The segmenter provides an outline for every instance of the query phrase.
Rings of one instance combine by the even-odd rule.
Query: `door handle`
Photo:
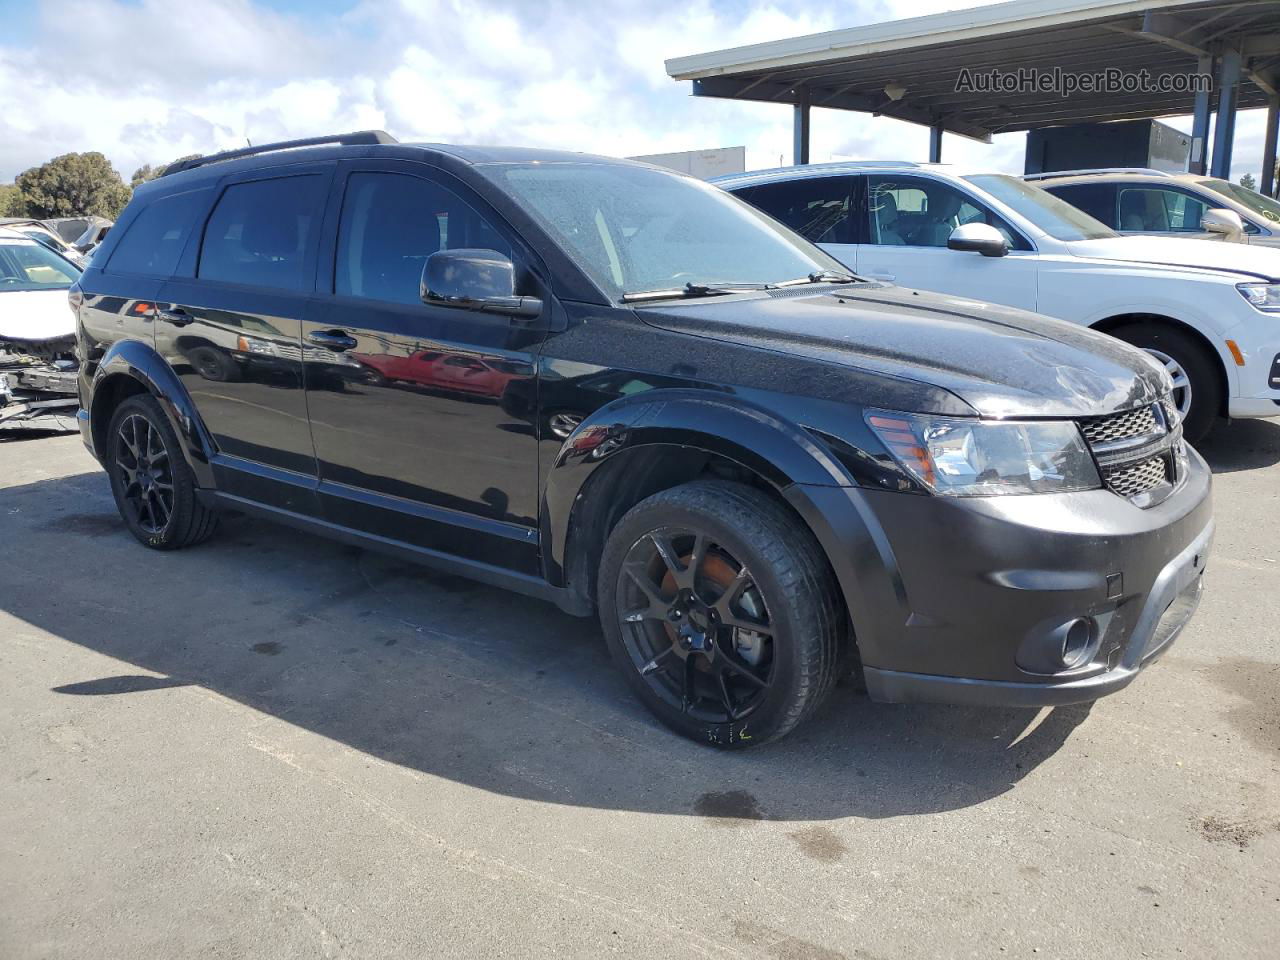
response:
[[[158,318],[175,326],[181,327],[186,326],[194,322],[196,318],[180,307],[175,307],[168,310],[161,309],[157,311]]]
[[[308,333],[308,340],[312,343],[337,352],[341,352],[353,349],[358,345],[358,341],[344,331],[335,329],[324,331],[317,330]]]

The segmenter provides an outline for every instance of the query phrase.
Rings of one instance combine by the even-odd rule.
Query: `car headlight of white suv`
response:
[[[1268,312],[1280,312],[1280,283],[1241,283],[1236,286],[1239,291],[1256,309]]]

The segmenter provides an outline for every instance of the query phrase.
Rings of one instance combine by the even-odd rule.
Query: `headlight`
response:
[[[1077,426],[1071,421],[1041,422],[997,422],[873,411],[867,413],[866,421],[901,466],[935,493],[951,496],[980,496],[1069,492],[1101,488],[1102,482],[1092,457]]]
[[[1280,284],[1254,283],[1243,283],[1237,285],[1237,289],[1256,309],[1271,312],[1280,312]]]

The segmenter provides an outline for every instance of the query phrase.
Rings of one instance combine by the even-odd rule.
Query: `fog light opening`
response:
[[[1083,665],[1090,657],[1096,634],[1096,622],[1091,618],[1078,618],[1065,625],[1061,632],[1062,644],[1060,656],[1063,666],[1069,670]]]

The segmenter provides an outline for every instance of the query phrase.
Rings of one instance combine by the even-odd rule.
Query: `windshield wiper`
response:
[[[654,301],[667,299],[694,298],[723,295],[737,292],[768,289],[770,285],[761,283],[717,283],[695,284],[690,282],[679,288],[624,293],[620,299],[624,302],[635,302]]]
[[[816,272],[803,277],[782,281],[768,285],[771,288],[775,288],[814,283],[846,283],[861,282],[861,278],[850,274],[844,274],[832,272]]]

